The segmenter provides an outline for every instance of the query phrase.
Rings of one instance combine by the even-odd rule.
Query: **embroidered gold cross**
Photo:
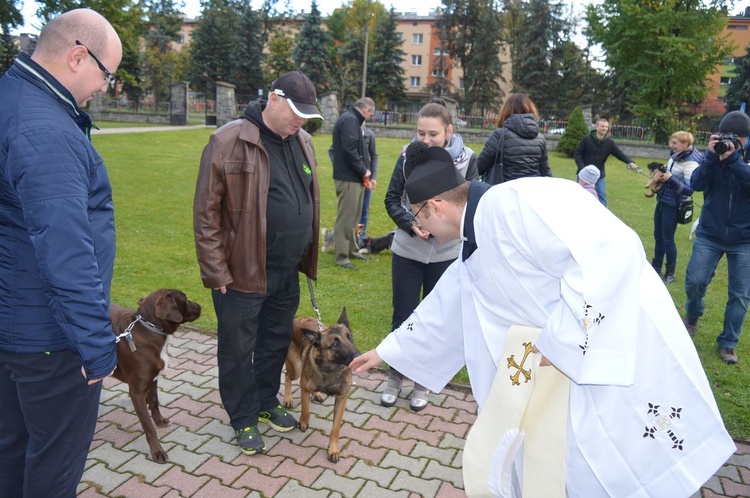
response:
[[[508,359],[508,368],[515,368],[517,369],[516,373],[510,376],[513,385],[520,385],[519,378],[522,373],[525,378],[525,382],[529,381],[531,377],[531,369],[527,370],[523,368],[525,362],[532,350],[532,344],[529,342],[523,344],[525,349],[523,358],[520,364],[517,364],[514,358],[514,355],[510,355]]]

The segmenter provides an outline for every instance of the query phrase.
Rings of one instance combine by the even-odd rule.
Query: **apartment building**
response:
[[[451,83],[450,94],[462,91],[463,71],[450,56],[442,52],[438,31],[435,27],[439,12],[432,12],[426,15],[421,15],[414,13],[398,13],[398,24],[397,31],[402,41],[401,47],[405,54],[401,64],[404,71],[404,88],[408,98],[423,99],[431,95],[429,89],[435,82],[440,73]],[[181,50],[190,43],[193,31],[199,20],[185,18],[178,42],[174,44],[175,50]],[[500,85],[507,94],[510,90],[511,68],[507,55],[501,55],[504,65],[504,76],[507,82]],[[304,16],[299,16],[290,23],[284,25],[293,32],[299,31],[304,23]]]
[[[730,40],[736,45],[732,56],[726,58],[716,72],[709,76],[709,92],[707,97],[702,103],[701,108],[704,112],[712,110],[716,110],[716,114],[723,114],[724,110],[724,98],[728,86],[731,82],[734,75],[734,70],[735,60],[746,55],[748,45],[750,45],[750,6],[744,10],[743,15],[733,16],[728,19],[728,23],[721,36],[729,36]]]

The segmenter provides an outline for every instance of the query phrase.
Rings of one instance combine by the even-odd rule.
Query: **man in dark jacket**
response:
[[[96,425],[102,380],[116,367],[115,339],[108,314],[115,250],[114,218],[111,185],[102,159],[90,142],[91,118],[81,109],[96,93],[105,93],[122,58],[121,42],[112,26],[100,15],[88,9],[77,9],[51,20],[41,31],[33,58],[21,53],[0,81],[0,259],[0,401],[0,495],[12,497],[75,496]]]
[[[293,320],[300,303],[299,271],[315,280],[317,267],[320,201],[315,155],[310,135],[301,128],[309,118],[322,118],[317,110],[315,86],[303,73],[296,71],[283,74],[271,84],[268,103],[251,102],[241,119],[230,122],[213,133],[202,154],[194,201],[194,232],[198,262],[204,285],[211,290],[218,323],[218,361],[220,394],[241,451],[247,454],[262,453],[267,448],[258,429],[259,421],[280,432],[291,431],[297,422],[277,400],[281,373],[293,332]]]
[[[605,207],[607,204],[606,197],[605,164],[609,156],[613,155],[621,161],[627,164],[630,169],[637,170],[637,165],[625,154],[619,149],[612,138],[607,136],[609,128],[609,122],[606,118],[601,118],[597,121],[596,128],[588,135],[583,137],[575,150],[574,157],[577,167],[577,173],[581,171],[584,167],[591,164],[597,167],[600,171],[600,177],[595,186],[600,201]]]
[[[750,167],[747,149],[750,132],[750,118],[741,111],[733,111],[726,114],[719,126],[720,133],[735,133],[739,138],[724,154],[718,155],[714,148],[720,135],[712,135],[706,153],[699,167],[693,171],[690,184],[693,189],[704,192],[704,201],[689,263],[687,268],[685,286],[687,298],[683,320],[691,336],[696,332],[698,319],[704,314],[704,297],[721,257],[726,254],[728,273],[728,299],[725,311],[723,329],[716,339],[721,359],[727,363],[737,363],[738,359],[734,349],[737,345],[750,300]]]
[[[362,209],[365,188],[370,187],[369,182],[371,172],[366,166],[363,158],[365,154],[363,136],[361,126],[374,112],[374,102],[369,98],[362,98],[356,102],[355,106],[344,112],[335,123],[333,131],[333,175],[338,202],[337,215],[334,229],[335,263],[342,268],[351,269],[359,269],[351,264],[350,258],[369,259],[359,253],[356,234],[356,228]]]

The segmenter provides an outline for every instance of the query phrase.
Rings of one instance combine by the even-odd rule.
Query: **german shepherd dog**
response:
[[[316,401],[322,401],[323,394],[335,396],[333,424],[329,438],[328,457],[331,462],[338,463],[340,454],[338,445],[340,428],[345,410],[347,398],[352,382],[352,373],[348,366],[351,361],[360,354],[354,343],[347,317],[346,308],[344,308],[336,324],[319,331],[317,319],[309,317],[299,317],[294,320],[293,339],[288,350],[286,361],[284,404],[287,408],[292,408],[292,381],[299,379],[301,399],[301,414],[298,425],[301,431],[306,431],[309,426],[310,414],[310,397],[314,396]]]

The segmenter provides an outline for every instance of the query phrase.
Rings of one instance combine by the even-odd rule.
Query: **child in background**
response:
[[[587,165],[580,171],[578,175],[579,181],[578,183],[587,191],[593,195],[598,200],[598,195],[595,188],[595,185],[598,180],[600,176],[600,171],[596,166],[592,165]]]

